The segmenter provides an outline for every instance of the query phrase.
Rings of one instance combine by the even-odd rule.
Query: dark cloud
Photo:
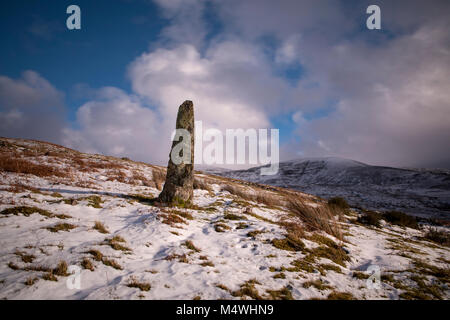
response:
[[[450,82],[450,1],[378,1],[382,14],[382,32],[365,30],[366,9],[370,1],[232,1],[220,8],[229,23],[228,30],[240,34],[255,42],[262,37],[271,35],[279,39],[279,45],[275,49],[279,57],[300,63],[305,71],[297,87],[292,89],[287,104],[280,107],[279,111],[294,110],[296,119],[298,139],[293,139],[284,147],[286,157],[336,155],[378,164],[408,166],[441,166],[450,167],[450,152],[447,146],[450,135],[450,97],[448,89]],[[308,116],[327,106],[333,110],[320,118]],[[295,43],[290,40],[295,35]]]
[[[47,81],[34,71],[25,71],[20,79],[13,79],[4,76],[0,76],[0,135],[4,136],[46,140],[58,143],[61,142],[62,130],[65,125],[65,117],[64,96]]]

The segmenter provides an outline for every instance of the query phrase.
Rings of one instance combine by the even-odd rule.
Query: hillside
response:
[[[450,220],[450,172],[446,170],[406,169],[388,167],[374,166],[351,160],[330,157],[328,158],[307,158],[280,163],[280,168],[278,174],[273,176],[261,176],[259,167],[246,170],[219,172],[217,174],[228,177],[294,189],[326,198],[340,196],[346,199],[354,206],[377,210],[398,210],[419,216]]]
[[[293,190],[253,183],[197,172],[193,205],[178,203],[166,208],[154,200],[164,184],[165,168],[131,160],[83,153],[48,143],[28,140],[0,138],[0,299],[450,299],[450,254],[447,228],[418,224],[414,218],[398,214],[384,215],[347,208],[341,198],[328,202],[315,196]],[[66,285],[71,276],[71,265],[80,268],[80,288],[71,289]],[[375,278],[375,287],[367,280]],[[371,276],[370,270],[381,270]]]

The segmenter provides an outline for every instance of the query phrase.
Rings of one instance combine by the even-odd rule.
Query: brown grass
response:
[[[60,276],[67,276],[69,275],[67,271],[68,270],[68,266],[66,262],[62,260],[62,261],[59,262],[57,266],[53,271],[54,274]]]
[[[69,172],[68,170],[49,166],[40,164],[36,164],[28,160],[23,159],[17,154],[2,154],[0,157],[0,169],[3,171],[17,173],[34,175],[40,177],[47,177],[51,176],[64,177],[68,176]]]
[[[184,219],[177,215],[172,213],[164,213],[159,215],[162,219],[161,223],[167,224],[171,226],[175,226],[178,224],[183,223],[181,224],[186,224],[186,222]]]
[[[34,278],[30,277],[29,277],[24,283],[25,285],[30,286],[34,285],[34,283],[39,279],[35,277]]]
[[[450,246],[450,233],[445,231],[438,230],[435,228],[431,228],[424,234],[424,239],[431,241],[435,243],[440,244],[446,246]]]
[[[58,280],[54,274],[53,275],[53,271],[51,271],[44,274],[42,278],[45,280],[50,281],[58,281]]]
[[[278,290],[266,290],[266,292],[270,295],[270,299],[275,300],[292,300],[294,299],[292,295],[291,289],[290,289],[287,287],[283,287],[282,289]]]
[[[263,300],[263,299],[260,295],[255,287],[255,284],[260,284],[257,280],[253,279],[247,281],[241,285],[239,290],[232,292],[231,294],[236,297],[240,297],[247,296],[256,300]]]
[[[125,240],[119,236],[116,236],[110,239],[105,239],[105,244],[109,245],[112,249],[120,251],[123,251],[128,253],[132,251],[131,249],[119,243],[121,242],[125,242]]]
[[[224,231],[229,230],[232,228],[227,225],[222,223],[216,223],[214,226],[215,231],[218,232],[226,232]]]
[[[114,260],[111,259],[111,260],[105,257],[103,257],[102,262],[104,265],[109,266],[115,269],[119,270],[123,270],[123,267],[118,263]]]
[[[104,224],[99,221],[95,221],[94,228],[95,230],[99,231],[99,232],[104,234],[109,233],[109,232],[105,226],[104,225]]]
[[[124,169],[125,167],[117,162],[102,160],[95,161],[90,159],[84,159],[79,156],[72,158],[72,162],[78,166],[78,170],[84,172],[88,172],[97,171],[97,169],[104,169],[117,170]]]
[[[340,226],[335,219],[335,214],[328,205],[313,207],[305,203],[302,199],[293,197],[288,197],[288,207],[291,213],[298,217],[303,223],[308,231],[323,231],[341,240],[343,239],[342,231]]]
[[[213,192],[213,191],[210,185],[203,179],[201,179],[196,177],[195,176],[193,185],[194,189],[198,189],[205,190],[209,192]]]
[[[0,212],[0,215],[5,215],[12,214],[17,215],[20,213],[27,217],[33,213],[37,213],[43,216],[48,217],[52,217],[53,215],[52,213],[46,210],[35,207],[21,206],[17,206],[19,207],[14,207],[5,209]]]
[[[51,232],[68,231],[72,229],[76,228],[76,226],[68,223],[59,223],[55,225],[50,227],[47,227],[45,228]]]
[[[19,256],[24,263],[32,263],[36,257],[35,256],[31,254],[27,254],[23,252],[17,251],[14,253]]]
[[[301,285],[305,288],[309,288],[312,286],[319,290],[323,290],[332,289],[332,287],[327,285],[320,279],[316,280],[313,280],[305,282]]]
[[[109,170],[106,174],[108,178],[107,177],[107,181],[116,181],[122,183],[126,183],[128,182],[128,178],[126,174],[126,173],[121,170]]]
[[[209,261],[206,261],[199,264],[202,266],[205,267],[213,267],[215,266],[213,262]]]
[[[155,186],[158,190],[162,190],[162,187],[165,181],[166,175],[166,173],[161,170],[153,169],[152,172],[152,181],[154,182]]]
[[[232,194],[236,196],[245,200],[254,202],[261,203],[269,207],[281,207],[285,205],[285,201],[284,198],[266,190],[259,188],[251,188],[251,189],[240,187],[236,185],[232,184],[221,185],[221,191],[227,191]]]
[[[201,250],[197,248],[191,240],[188,240],[183,243],[184,247],[185,246],[190,250],[194,251],[195,252],[200,252]]]
[[[93,259],[97,261],[102,261],[103,257],[103,255],[100,251],[95,249],[92,249],[87,252],[85,252],[93,256]]]
[[[89,259],[85,257],[82,261],[81,264],[81,266],[85,269],[92,271],[94,271],[94,269],[95,269],[93,264],[90,259]]]
[[[6,189],[6,191],[14,193],[21,193],[26,191],[30,191],[33,193],[41,194],[41,191],[38,189],[34,187],[25,185],[20,183],[12,183],[8,189]]]
[[[327,298],[329,300],[355,300],[355,297],[350,293],[342,292],[338,292],[334,291],[330,293]]]
[[[150,283],[144,282],[139,282],[135,277],[131,277],[127,285],[129,287],[133,288],[137,288],[141,290],[142,291],[148,291],[152,288],[151,287]]]
[[[141,173],[139,172],[133,172],[131,177],[130,182],[136,185],[140,185],[141,184],[144,186],[148,187],[152,187],[156,188],[156,186],[154,182],[150,180]]]

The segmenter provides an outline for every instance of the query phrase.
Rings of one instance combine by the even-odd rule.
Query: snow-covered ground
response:
[[[161,192],[155,175],[163,168],[126,160],[82,153],[49,144],[23,140],[0,139],[1,156],[19,158],[56,169],[54,173],[47,173],[45,168],[26,169],[37,174],[0,171],[0,298],[7,299],[272,299],[354,298],[359,299],[449,298],[450,249],[421,239],[424,231],[400,227],[384,223],[382,228],[374,228],[355,223],[357,213],[350,211],[340,222],[345,233],[344,242],[324,233],[304,233],[303,250],[291,251],[274,246],[272,239],[285,239],[287,231],[279,221],[293,218],[286,209],[243,199],[224,190],[223,185],[240,183],[224,178],[197,174],[197,178],[209,183],[211,190],[195,189],[193,207],[162,207],[150,200]],[[316,254],[320,248],[327,252],[334,244],[342,248],[346,258],[342,263],[337,259]],[[380,281],[374,286],[368,282],[366,270],[379,270]],[[320,205],[320,200],[311,196],[295,193],[312,205]],[[66,285],[76,276],[80,281],[80,288]],[[75,266],[75,275],[65,271],[64,265]],[[377,271],[371,278],[379,279]]]

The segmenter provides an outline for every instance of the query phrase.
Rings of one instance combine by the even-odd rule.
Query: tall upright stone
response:
[[[194,142],[195,138],[194,123],[194,107],[192,101],[186,100],[179,108],[176,123],[177,133],[189,133],[187,139],[191,141],[182,141],[186,138],[186,134],[182,139],[176,134],[171,148],[167,170],[166,180],[163,189],[158,198],[160,202],[166,203],[181,202],[179,201],[190,202],[193,198],[194,166]],[[183,154],[187,148],[180,150],[180,148],[184,143],[184,147],[190,148],[190,152]],[[184,158],[185,159],[177,162],[177,158]]]

